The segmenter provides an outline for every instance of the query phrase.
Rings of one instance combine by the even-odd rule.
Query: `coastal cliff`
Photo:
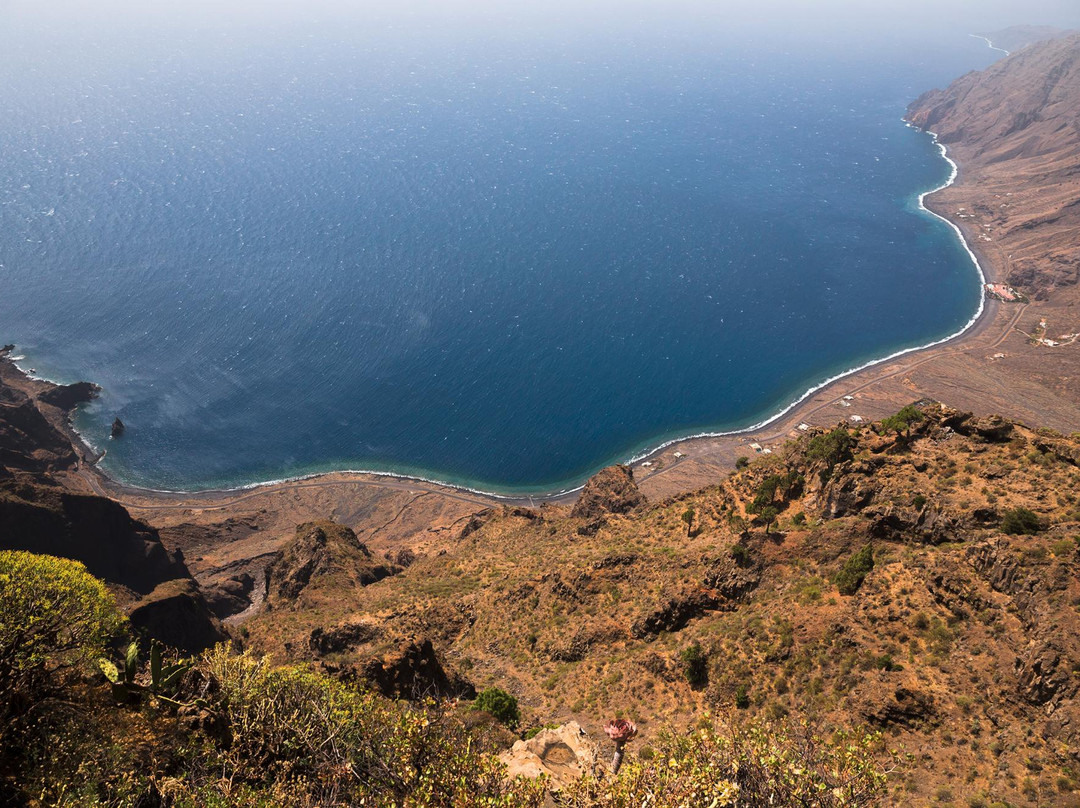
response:
[[[928,92],[911,104],[907,117],[912,124],[934,132],[961,167],[959,182],[929,198],[934,209],[961,224],[973,237],[975,246],[1001,268],[999,278],[1041,301],[1056,297],[1075,303],[1080,269],[1076,232],[1080,226],[1080,62],[1080,32],[1028,46],[980,72],[969,73],[945,89]]]
[[[430,786],[430,772],[467,771],[453,750],[516,750],[515,769],[558,775],[595,769],[574,747],[604,736],[603,721],[624,715],[637,725],[627,764],[642,783],[668,763],[733,779],[743,805],[806,804],[767,797],[749,764],[670,758],[665,732],[701,728],[707,714],[778,734],[808,723],[830,739],[853,727],[879,732],[866,747],[882,775],[876,790],[823,805],[1080,805],[1080,435],[965,411],[915,393],[914,374],[899,374],[906,405],[886,417],[797,428],[764,453],[711,473],[710,481],[667,494],[642,491],[666,461],[603,470],[574,505],[510,506],[402,481],[304,481],[255,492],[187,499],[126,491],[127,506],[86,488],[104,485],[66,424],[68,408],[92,388],[64,389],[27,379],[0,358],[0,546],[78,559],[121,596],[139,629],[188,652],[227,636],[214,615],[238,624],[231,638],[255,657],[222,650],[201,656],[177,694],[184,707],[115,705],[89,674],[64,696],[87,709],[86,735],[122,752],[121,761],[90,759],[103,793],[130,786],[131,803],[162,806],[193,794],[229,805],[241,790],[253,804],[334,804],[311,794],[346,793],[399,758],[421,761],[398,779],[378,780],[370,804],[448,805],[449,783]],[[961,168],[958,182],[927,201],[961,228],[993,276],[1027,293],[1032,303],[1015,303],[1007,335],[946,378],[945,393],[980,400],[1013,389],[1037,412],[1050,395],[1077,401],[1077,344],[1047,336],[1080,329],[1075,313],[1080,222],[1080,34],[1033,45],[914,102],[911,123],[935,132]],[[324,727],[303,729],[316,752],[299,756],[292,729],[254,723],[226,699],[230,673],[249,675],[278,700],[331,694],[338,713],[427,709],[399,706],[431,696],[447,706],[380,730],[388,741],[364,759],[330,757]],[[0,800],[66,789],[63,770],[0,755]],[[501,720],[465,705],[493,686],[514,703]],[[438,739],[453,725],[453,744],[402,756],[402,737]],[[709,747],[704,730],[672,755]],[[408,788],[423,786],[429,801],[407,802]],[[801,778],[809,767],[799,758],[786,774]],[[288,715],[322,715],[307,702]],[[522,749],[531,730],[545,743]]]

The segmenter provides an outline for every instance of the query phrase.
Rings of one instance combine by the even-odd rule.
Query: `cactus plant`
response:
[[[136,682],[139,653],[137,642],[133,642],[127,647],[122,670],[109,659],[103,658],[99,660],[99,667],[112,686],[112,693],[118,702],[138,702],[145,696],[150,695],[174,706],[183,704],[173,698],[180,677],[193,666],[191,662],[183,661],[164,666],[164,648],[156,641],[152,641],[150,655],[150,682],[144,686]]]

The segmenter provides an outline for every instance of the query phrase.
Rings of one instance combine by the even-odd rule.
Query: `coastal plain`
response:
[[[701,710],[737,708],[775,722],[809,715],[839,727],[866,723],[904,750],[908,767],[888,782],[888,804],[921,805],[964,797],[1017,805],[1080,805],[1080,617],[1080,444],[1080,127],[1080,33],[1023,46],[991,67],[917,99],[906,113],[910,124],[933,132],[960,169],[955,183],[926,199],[926,206],[959,227],[987,277],[1020,293],[1015,303],[987,297],[984,313],[965,333],[943,344],[897,357],[836,380],[755,432],[678,441],[632,463],[603,470],[581,490],[549,498],[499,498],[413,479],[340,472],[237,490],[173,494],[126,487],[106,477],[70,425],[71,409],[94,394],[91,385],[56,387],[0,362],[0,509],[29,536],[49,519],[71,533],[68,551],[118,587],[136,625],[167,634],[181,623],[191,629],[173,644],[199,649],[225,637],[276,660],[308,663],[347,682],[362,677],[389,696],[456,695],[497,683],[519,698],[524,728],[574,720],[598,736],[603,718],[624,713],[639,723],[643,751],[667,728],[685,729]],[[115,525],[112,538],[138,574],[78,543],[74,528]],[[837,582],[868,546],[873,560],[852,588]],[[1005,524],[1014,509],[1030,509],[1033,521],[1018,532]],[[694,654],[707,660],[704,678],[686,673]]]

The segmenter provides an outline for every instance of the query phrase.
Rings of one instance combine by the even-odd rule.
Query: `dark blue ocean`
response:
[[[500,491],[545,491],[576,485],[597,468],[674,437],[759,423],[829,376],[896,351],[940,339],[963,327],[980,305],[979,275],[951,228],[917,208],[917,196],[950,174],[931,139],[900,121],[909,100],[1001,56],[960,28],[779,29],[701,8],[675,15],[664,5],[611,6],[614,16],[449,15],[432,5],[401,12],[299,14],[279,19],[117,19],[42,17],[14,3],[0,14],[0,342],[16,342],[21,365],[58,380],[93,379],[104,391],[76,420],[87,441],[109,451],[103,466],[121,481],[171,490],[227,486],[343,468],[394,471]],[[109,424],[119,415],[129,428],[121,440],[108,441]]]

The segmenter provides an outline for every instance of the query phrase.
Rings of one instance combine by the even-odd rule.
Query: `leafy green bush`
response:
[[[585,778],[560,792],[560,803],[568,808],[635,808],[651,806],[687,808],[736,806],[747,808],[812,805],[822,808],[858,808],[873,805],[884,795],[888,776],[898,767],[898,756],[883,749],[880,735],[840,732],[824,738],[805,725],[758,721],[741,724],[708,716],[688,735],[661,734],[653,754],[628,760],[615,778]]]
[[[895,431],[899,437],[902,432],[906,436],[910,434],[910,427],[915,423],[922,422],[926,416],[913,405],[907,405],[894,415],[886,418],[881,421],[881,426],[884,431]]]
[[[838,463],[851,459],[852,451],[856,441],[845,427],[838,427],[832,431],[812,437],[807,445],[806,456],[809,461],[821,460],[825,462],[826,468],[823,478],[827,478]]]
[[[1010,535],[1025,535],[1037,533],[1042,527],[1039,517],[1031,510],[1023,507],[1019,507],[1005,512],[1001,525],[1001,532]]]
[[[861,585],[867,574],[873,569],[874,563],[872,545],[868,543],[859,551],[850,557],[836,576],[835,582],[841,595],[853,595]]]
[[[517,700],[507,692],[497,687],[489,687],[479,693],[474,704],[474,709],[486,711],[496,718],[500,722],[512,729],[516,728],[520,721],[520,717]]]
[[[80,562],[19,551],[1,551],[0,556],[0,715],[0,740],[11,730],[11,721],[32,709],[36,703],[65,684],[69,678],[93,669],[106,644],[122,626],[123,620],[111,595],[103,583],[89,574]]]
[[[199,761],[205,778],[188,775],[184,781],[173,782],[170,796],[182,804],[181,795],[193,805],[214,804],[209,795],[220,794],[223,782],[245,784],[260,794],[273,796],[266,804],[310,805],[337,804],[395,805],[404,808],[506,805],[532,808],[543,803],[542,783],[505,779],[505,770],[495,758],[479,753],[476,742],[453,715],[430,708],[417,707],[359,690],[303,665],[272,667],[268,659],[234,654],[222,645],[203,656],[199,667],[217,687],[214,708],[226,717],[229,736],[217,753]]]
[[[681,666],[685,678],[692,687],[697,688],[705,686],[708,682],[708,658],[698,642],[694,642],[680,653]]]
[[[739,709],[747,709],[750,705],[750,700],[747,686],[745,684],[741,684],[736,688],[734,700],[735,706]]]
[[[912,503],[913,507],[917,510],[921,511],[926,504],[927,500],[926,496],[922,494],[916,494],[913,498]]]
[[[735,466],[736,470],[741,470],[747,468],[750,463],[750,458],[745,456],[741,456],[736,459]]]

